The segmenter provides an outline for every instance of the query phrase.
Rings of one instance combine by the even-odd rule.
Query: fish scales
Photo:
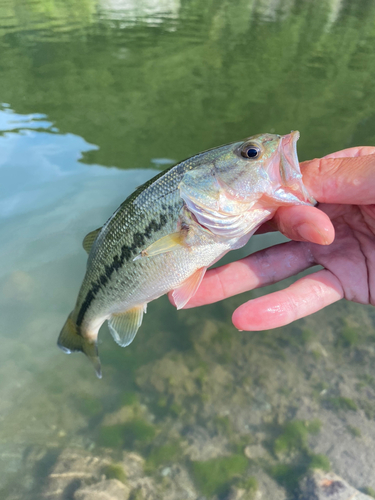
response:
[[[147,303],[172,290],[176,305],[181,308],[194,294],[207,268],[228,251],[243,246],[259,225],[272,216],[280,205],[313,203],[302,183],[295,146],[299,133],[294,132],[286,136],[264,134],[198,154],[159,174],[139,188],[125,200],[103,227],[85,238],[91,245],[86,272],[75,307],[61,332],[58,343],[66,352],[81,351],[88,355],[95,367],[98,377],[101,373],[97,349],[97,337],[100,326],[107,319],[114,339],[122,346],[128,345],[133,339],[141,323]]]
[[[112,297],[107,294],[101,299],[100,291],[111,282],[113,295],[117,293],[118,287],[125,289],[132,282],[140,284],[138,280],[148,268],[153,268],[155,263],[145,262],[132,262],[133,258],[144,248],[148,246],[165,234],[175,231],[176,225],[183,202],[178,193],[178,185],[185,171],[192,168],[192,163],[188,161],[169,169],[142,186],[126,199],[112,217],[108,220],[93,247],[89,257],[87,267],[88,271],[84,279],[77,303],[78,307],[77,324],[81,325],[88,308],[94,299],[102,302],[104,306]],[[125,269],[130,262],[130,270]],[[124,272],[118,273],[121,268]],[[134,297],[134,288],[131,293]]]

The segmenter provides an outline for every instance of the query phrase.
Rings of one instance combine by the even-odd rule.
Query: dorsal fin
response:
[[[119,314],[113,314],[109,320],[109,329],[113,338],[120,346],[125,347],[132,342],[142,322],[143,315],[146,311],[147,304],[145,303]]]
[[[96,238],[100,231],[101,231],[102,227],[99,228],[87,234],[84,239],[82,243],[83,247],[88,254],[90,253],[92,246]]]

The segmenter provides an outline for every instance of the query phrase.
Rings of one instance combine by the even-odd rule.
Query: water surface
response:
[[[342,302],[285,328],[263,333],[237,332],[231,324],[231,313],[240,303],[265,291],[252,292],[199,310],[175,312],[165,297],[152,303],[134,343],[124,350],[113,343],[105,326],[100,335],[104,379],[99,381],[82,355],[66,356],[55,347],[58,333],[74,303],[85,269],[86,255],[80,245],[86,233],[100,226],[135,188],[166,167],[197,152],[256,133],[300,130],[299,157],[303,160],[355,145],[375,144],[375,5],[369,1],[250,1],[124,0],[61,2],[0,0],[0,215],[1,219],[0,322],[0,497],[12,499],[81,499],[91,483],[97,488],[103,477],[121,479],[132,499],[251,498],[259,490],[266,499],[296,498],[299,480],[315,467],[330,468],[358,489],[375,488],[373,465],[375,458],[375,316],[372,308]],[[274,236],[257,236],[236,257],[276,241]]]

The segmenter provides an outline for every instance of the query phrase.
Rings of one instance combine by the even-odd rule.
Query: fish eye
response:
[[[253,159],[258,157],[260,155],[261,151],[259,147],[254,145],[248,144],[241,149],[241,155],[245,158]]]

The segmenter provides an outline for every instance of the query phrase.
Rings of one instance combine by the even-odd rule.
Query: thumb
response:
[[[307,161],[301,164],[301,168],[304,183],[310,194],[319,202],[325,203],[354,204],[360,205],[373,204],[375,201],[375,148],[365,147],[363,148],[352,148],[345,151],[341,152],[346,157],[335,157],[341,153],[339,152],[324,158]]]

